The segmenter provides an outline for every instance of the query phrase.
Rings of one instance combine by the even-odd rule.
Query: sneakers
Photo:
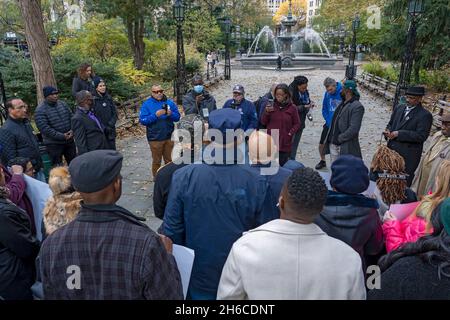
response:
[[[322,160],[316,165],[315,169],[318,170],[325,168],[326,168],[326,161]]]

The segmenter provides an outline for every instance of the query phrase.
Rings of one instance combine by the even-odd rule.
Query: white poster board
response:
[[[190,279],[194,260],[195,256],[194,250],[188,248],[180,245],[173,244],[173,255],[176,261],[181,277],[184,298],[186,299]]]

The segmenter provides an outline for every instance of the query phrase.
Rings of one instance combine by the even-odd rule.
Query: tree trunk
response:
[[[36,84],[38,104],[44,100],[42,88],[45,86],[50,85],[56,87],[56,82],[54,74],[50,52],[48,39],[44,29],[43,18],[40,0],[18,0],[23,20],[25,23],[25,33],[27,42],[31,56],[31,60]]]
[[[126,21],[128,41],[131,49],[133,53],[133,57],[135,68],[139,70],[143,69],[145,51],[144,34],[145,25],[144,24],[144,19],[140,17],[138,19],[137,16],[134,20],[129,19]]]

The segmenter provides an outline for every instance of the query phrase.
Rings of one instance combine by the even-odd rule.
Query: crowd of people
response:
[[[359,137],[364,111],[356,81],[325,78],[322,104],[323,130],[318,142],[320,160],[314,169],[305,167],[297,156],[307,119],[312,120],[311,109],[317,105],[310,99],[307,77],[299,75],[289,84],[272,84],[265,95],[253,102],[247,99],[244,85],[233,85],[231,98],[219,109],[216,100],[206,89],[201,76],[192,78],[192,89],[185,94],[182,106],[177,106],[157,83],[151,87],[151,96],[142,103],[138,120],[144,126],[152,157],[151,177],[154,181],[153,203],[155,214],[163,222],[157,231],[151,230],[141,218],[116,204],[122,193],[122,155],[115,150],[117,111],[104,81],[92,73],[92,66],[84,63],[73,83],[73,94],[77,103],[75,113],[58,96],[58,89],[48,86],[44,88],[45,101],[36,109],[35,122],[54,167],[49,173],[48,186],[52,193],[43,209],[43,238],[38,240],[35,213],[26,187],[28,177],[44,180],[39,139],[34,135],[25,103],[17,97],[6,102],[9,118],[0,130],[1,161],[0,174],[0,298],[8,300],[30,299],[37,294],[30,288],[41,282],[44,299],[188,299],[199,300],[231,299],[450,299],[450,114],[442,115],[442,128],[432,137],[424,153],[423,147],[430,134],[432,116],[421,104],[425,89],[414,85],[406,91],[406,103],[396,106],[386,127],[379,131],[388,143],[381,143],[368,167],[362,159]],[[185,298],[180,273],[172,253],[174,243],[194,250],[195,257]],[[367,287],[372,266],[379,266],[381,287]],[[409,210],[402,218],[397,211],[398,207]],[[326,154],[330,154],[329,173],[326,169]],[[188,133],[179,141],[177,131]]]

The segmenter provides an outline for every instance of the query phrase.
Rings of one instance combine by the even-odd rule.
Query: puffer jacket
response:
[[[397,249],[403,244],[411,242],[416,242],[421,237],[434,231],[431,227],[429,231],[426,230],[427,223],[425,218],[427,210],[431,210],[429,202],[425,201],[419,205],[417,214],[412,214],[402,221],[396,220],[386,220],[383,225],[383,230],[386,240],[386,245],[387,253]]]
[[[66,140],[64,134],[71,130],[71,121],[72,113],[68,106],[63,102],[59,100],[54,106],[45,101],[40,104],[36,110],[35,115],[35,122],[43,137],[44,144],[60,144],[73,143],[73,139]]]

